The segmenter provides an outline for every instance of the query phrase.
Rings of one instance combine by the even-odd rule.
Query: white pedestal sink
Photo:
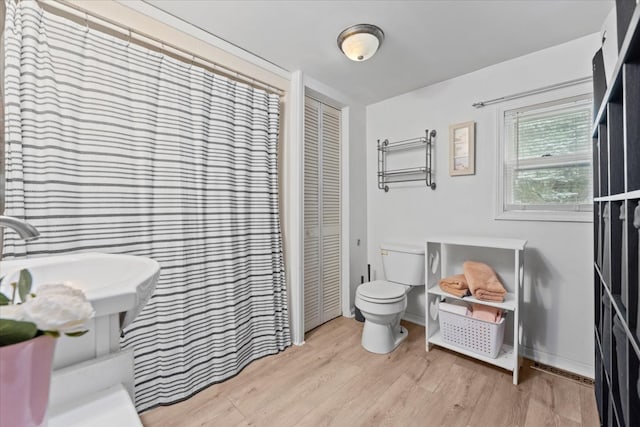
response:
[[[54,359],[54,370],[108,354],[119,350],[119,342],[121,329],[130,324],[143,308],[154,290],[160,271],[159,263],[151,259],[136,256],[98,253],[85,253],[36,258],[0,261],[0,276],[4,277],[2,290],[9,296],[8,282],[16,281],[20,270],[28,268],[33,278],[32,292],[37,294],[39,285],[63,283],[82,290],[95,309],[95,316],[89,325],[89,332],[80,338],[61,337],[57,343]]]
[[[105,390],[120,387],[128,392],[133,402],[133,351],[120,351],[119,343],[121,330],[135,319],[149,299],[155,288],[160,272],[159,264],[154,260],[137,256],[95,253],[85,253],[36,258],[0,261],[0,277],[4,277],[2,289],[6,296],[11,294],[5,286],[16,280],[20,270],[28,268],[33,278],[32,292],[37,294],[39,285],[63,283],[83,290],[95,310],[95,316],[89,325],[89,332],[81,337],[60,337],[56,345],[49,412],[68,424],[69,418],[83,412],[73,406],[78,397],[77,391],[82,390],[85,404],[90,405],[92,393],[96,395],[96,399],[103,399]],[[86,425],[100,425],[83,418],[77,421]],[[128,407],[123,409],[128,413],[135,412],[130,401]],[[50,425],[56,425],[55,419],[50,419]],[[137,418],[130,425],[139,425]],[[113,413],[114,408],[105,408]],[[122,427],[127,424],[117,423]]]

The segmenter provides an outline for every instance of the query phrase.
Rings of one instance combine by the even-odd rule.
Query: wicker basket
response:
[[[475,353],[493,358],[497,357],[499,353],[504,339],[505,323],[504,317],[497,323],[489,322],[462,315],[455,314],[447,311],[439,310],[439,321],[441,334],[444,341],[450,344],[466,349]]]

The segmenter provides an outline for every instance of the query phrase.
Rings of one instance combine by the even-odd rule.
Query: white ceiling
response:
[[[375,1],[226,1],[181,0],[147,0],[152,5],[289,71],[298,69],[361,103],[369,104],[506,60],[539,50],[599,31],[613,4],[613,0],[557,0]],[[340,51],[336,43],[337,36],[345,27],[359,23],[377,24],[385,33],[385,40],[379,52],[370,60],[359,63],[348,60]]]

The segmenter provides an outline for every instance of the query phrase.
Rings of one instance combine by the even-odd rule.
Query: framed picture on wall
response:
[[[449,161],[449,168],[450,176],[469,175],[475,174],[475,121],[462,123],[449,126],[449,138],[450,142]]]

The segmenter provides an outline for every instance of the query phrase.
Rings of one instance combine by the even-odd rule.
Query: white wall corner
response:
[[[319,101],[338,109],[352,105],[356,102],[348,96],[317,80],[305,74],[304,79],[304,85],[308,94]]]
[[[287,79],[290,77],[291,73],[287,70],[229,42],[219,37],[181,19],[143,0],[113,0],[126,7],[134,10],[179,30],[191,36],[199,39],[213,46],[261,68],[274,74]]]

